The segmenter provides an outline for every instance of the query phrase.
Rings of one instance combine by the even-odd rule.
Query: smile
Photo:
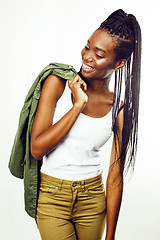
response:
[[[91,72],[94,71],[95,68],[92,67],[88,65],[83,62],[82,67],[83,70],[87,72]]]

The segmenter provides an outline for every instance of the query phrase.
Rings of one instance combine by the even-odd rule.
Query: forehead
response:
[[[113,51],[115,47],[115,45],[112,38],[108,33],[107,31],[98,29],[94,32],[93,33],[90,37],[89,39],[89,43],[91,44],[93,48],[99,48],[105,50],[107,52],[113,52]]]

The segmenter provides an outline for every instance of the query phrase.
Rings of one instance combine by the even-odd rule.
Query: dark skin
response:
[[[56,123],[52,124],[55,107],[58,100],[62,95],[65,87],[66,82],[58,76],[50,75],[45,81],[42,90],[36,115],[33,124],[31,140],[31,152],[34,157],[39,160],[45,155],[52,151],[57,145],[68,133],[76,121],[80,113],[83,113],[89,116],[97,118],[105,116],[111,109],[113,105],[113,93],[109,91],[109,83],[113,72],[124,66],[127,60],[116,61],[115,47],[113,40],[107,32],[103,30],[96,30],[91,36],[81,53],[82,57],[82,74],[86,81],[83,81],[78,74],[72,81],[67,81],[72,94],[73,107]],[[107,225],[106,240],[114,240],[116,226],[118,218],[121,202],[123,187],[123,179],[121,174],[119,164],[114,164],[114,167],[111,167],[107,178]],[[121,142],[123,122],[123,109],[118,116],[117,123],[118,134]],[[115,155],[114,140],[111,153],[110,166],[115,162]],[[118,144],[118,154],[120,150],[120,148]]]

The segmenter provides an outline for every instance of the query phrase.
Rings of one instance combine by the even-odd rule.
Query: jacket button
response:
[[[72,185],[73,187],[77,187],[75,186],[77,185],[75,181]]]

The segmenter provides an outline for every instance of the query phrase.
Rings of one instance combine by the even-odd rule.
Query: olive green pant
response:
[[[42,240],[100,240],[103,234],[105,223],[106,205],[104,188],[102,182],[102,178],[101,174],[93,178],[81,181],[72,181],[64,180],[52,177],[45,174],[41,173],[41,183],[38,202],[37,213],[37,222],[40,233]]]

